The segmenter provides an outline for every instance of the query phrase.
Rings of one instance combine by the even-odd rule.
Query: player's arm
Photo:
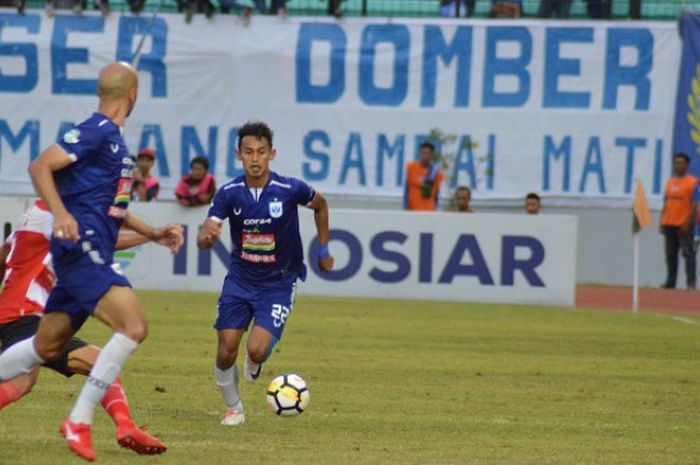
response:
[[[130,230],[120,230],[118,236],[117,242],[115,248],[117,250],[122,250],[126,249],[147,243],[151,241],[149,238],[134,231]]]
[[[54,179],[54,173],[70,165],[73,161],[66,152],[59,145],[53,145],[41,153],[29,166],[29,173],[36,191],[41,198],[48,207],[54,217],[53,230],[54,236],[71,240],[77,242],[80,238],[77,222],[67,210],[60,197]]]
[[[154,228],[133,215],[127,212],[123,224],[128,228],[143,236],[148,240],[153,241],[165,246],[169,247],[172,253],[177,253],[184,243],[183,229],[181,225],[173,223],[168,224],[162,227]]]
[[[9,241],[4,241],[0,247],[0,283],[3,282],[6,270],[6,263],[10,252],[11,246]]]
[[[210,217],[205,220],[199,231],[197,238],[197,246],[201,249],[208,249],[212,247],[214,243],[219,237],[222,231],[222,221],[217,218],[212,218]]]
[[[151,239],[132,230],[121,230],[120,229],[116,246],[116,250],[123,250],[153,241]],[[175,241],[172,240],[177,234],[176,232],[174,236],[165,236],[160,239],[155,241],[158,244],[170,247],[173,253],[177,253],[179,247],[175,251],[171,246],[171,241],[175,244],[179,243],[179,240]],[[182,228],[180,225],[168,225],[167,227]]]
[[[307,206],[314,211],[314,217],[319,243],[319,268],[326,273],[332,270],[334,263],[334,257],[330,255],[328,247],[329,239],[329,213],[328,204],[324,196],[320,193],[316,192],[312,200]]]
[[[197,238],[197,246],[201,249],[210,249],[222,233],[223,220],[227,219],[232,208],[231,199],[227,193],[228,191],[222,188],[217,191],[213,198],[212,204],[208,211],[207,218],[199,230]]]

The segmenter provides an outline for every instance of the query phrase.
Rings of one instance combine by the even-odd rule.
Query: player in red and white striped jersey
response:
[[[0,345],[3,351],[16,343],[28,338],[35,334],[48,297],[55,283],[55,276],[51,265],[50,242],[52,231],[53,217],[44,203],[38,200],[23,215],[16,229],[0,249],[0,279],[4,283],[0,295]],[[117,426],[117,440],[122,447],[130,448],[140,454],[158,454],[165,451],[165,445],[139,428],[133,423],[127,401],[119,377],[107,391],[101,403]],[[46,366],[68,377],[74,374],[88,375],[100,351],[98,347],[86,343],[78,338],[73,338],[59,358]],[[29,393],[36,382],[39,370],[35,368],[32,372],[0,385],[0,409]],[[120,232],[117,248],[122,249],[145,243],[150,239],[130,231]],[[160,243],[169,247],[175,253],[183,243],[181,226],[172,224],[165,226],[174,232],[169,241]]]

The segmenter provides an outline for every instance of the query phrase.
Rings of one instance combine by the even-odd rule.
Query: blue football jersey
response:
[[[78,223],[81,237],[89,236],[97,240],[108,250],[112,250],[117,241],[118,231],[127,209],[131,192],[133,161],[129,154],[121,133],[121,128],[105,116],[99,113],[93,115],[63,135],[57,144],[63,148],[74,163],[55,173],[55,180],[60,196],[67,209],[75,218]]]
[[[249,188],[243,175],[222,186],[215,195],[208,217],[217,221],[229,220],[232,248],[229,276],[236,281],[240,280],[251,285],[271,283],[292,276],[304,280],[306,276],[306,268],[303,261],[303,248],[299,230],[298,205],[305,205],[312,201],[316,192],[300,179],[284,177],[270,171],[270,177],[266,186],[261,189]]]

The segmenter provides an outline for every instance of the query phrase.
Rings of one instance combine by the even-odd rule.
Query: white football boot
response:
[[[245,421],[245,416],[243,410],[232,409],[228,409],[221,423],[222,425],[229,426],[235,426],[242,425]]]

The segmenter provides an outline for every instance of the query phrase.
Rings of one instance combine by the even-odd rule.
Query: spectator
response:
[[[180,12],[184,12],[185,16],[185,23],[191,23],[194,12],[204,13],[207,18],[211,18],[214,14],[215,8],[214,4],[209,0],[176,0],[179,13]]]
[[[553,14],[560,19],[567,19],[569,16],[572,0],[541,0],[537,15],[539,18],[550,18]]]
[[[48,18],[54,17],[56,8],[71,8],[74,15],[82,15],[83,11],[87,5],[87,0],[46,0],[45,7],[45,12]],[[95,8],[100,10],[103,15],[106,16],[111,12],[108,0],[96,0],[94,3]],[[16,0],[15,3],[18,14],[23,15],[25,14],[27,0]]]
[[[158,179],[150,174],[150,172],[154,165],[155,159],[155,153],[152,149],[146,148],[142,148],[139,152],[137,158],[137,165],[133,171],[132,198],[138,201],[149,201],[157,199],[160,187]]]
[[[237,0],[220,0],[220,8],[222,13],[228,13],[232,11],[241,15],[244,25],[248,25],[250,21],[250,17],[253,11],[250,6],[243,5]],[[256,10],[261,14],[267,14],[268,11],[264,0],[253,0]]]
[[[683,153],[678,153],[673,156],[673,167],[674,175],[667,181],[664,197],[664,203],[661,215],[661,221],[660,232],[664,235],[667,272],[667,278],[662,287],[668,289],[672,289],[676,287],[678,260],[678,254],[680,249],[685,261],[687,286],[689,290],[696,287],[696,265],[693,241],[692,226],[697,219],[698,203],[697,195],[698,179],[688,174],[689,156]]]
[[[612,14],[612,0],[585,0],[588,16],[593,19],[610,19]]]
[[[328,0],[328,5],[327,14],[330,16],[334,16],[337,18],[341,18],[343,13],[342,10],[342,0]]]
[[[178,203],[184,206],[196,206],[209,205],[216,190],[214,177],[208,173],[209,165],[207,158],[199,156],[192,159],[190,163],[190,174],[183,176],[176,187],[175,193]]]
[[[523,16],[522,4],[522,0],[492,0],[492,4],[489,16],[493,18],[519,18]]]
[[[456,189],[454,196],[456,210],[455,211],[463,213],[472,213],[473,211],[470,206],[471,196],[471,189],[466,186],[461,186]]]
[[[524,209],[527,214],[536,215],[540,215],[541,205],[541,197],[536,193],[532,192],[528,193],[525,199]]]
[[[287,0],[272,0],[270,8],[270,14],[275,15],[281,18],[286,18],[288,15],[288,9],[286,8],[286,4]]]
[[[424,142],[420,147],[420,159],[417,161],[409,162],[406,167],[406,182],[404,198],[404,208],[408,210],[419,211],[435,211],[437,207],[439,189],[444,177],[443,173],[439,169],[435,163],[435,148],[433,144],[429,142]]]
[[[447,17],[471,17],[474,12],[476,0],[440,0],[440,15]],[[459,5],[459,12],[457,12],[457,8]]]
[[[138,15],[142,12],[145,6],[146,0],[127,0],[130,10],[133,14]]]

